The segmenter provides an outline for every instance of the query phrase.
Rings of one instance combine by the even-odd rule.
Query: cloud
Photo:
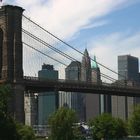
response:
[[[129,54],[136,57],[140,58],[140,45],[139,40],[140,36],[140,32],[139,32],[132,34],[131,34],[127,32],[126,33],[122,32],[117,32],[119,33],[113,33],[105,35],[100,36],[100,39],[92,41],[89,43],[91,47],[92,48],[89,48],[90,55],[93,57],[94,53],[96,55],[97,59],[97,61],[111,69],[117,72],[117,57],[120,55],[129,55]],[[106,73],[108,75],[117,79],[117,75],[107,70],[100,66],[101,70],[102,73]]]
[[[87,29],[99,27],[105,25],[109,23],[109,21],[105,20],[101,20],[101,21],[93,23],[94,24],[87,25],[82,28],[83,29]]]
[[[25,10],[25,15],[26,15],[42,26],[62,39],[70,39],[74,38],[75,34],[78,36],[79,31],[82,29],[94,28],[100,26],[107,24],[110,21],[106,20],[103,20],[102,17],[114,11],[125,7],[136,2],[137,0],[133,1],[127,0],[116,0],[118,1],[110,0],[56,0],[15,0],[11,2],[11,0],[5,0],[6,3],[22,6]],[[97,55],[97,60],[110,67],[110,65],[112,69],[117,70],[116,65],[117,55],[119,55],[124,52],[125,53],[138,54],[138,50],[140,50],[136,47],[136,43],[139,44],[137,40],[139,35],[139,33],[136,35],[131,36],[127,36],[122,33],[114,33],[107,36],[102,36],[101,39],[96,40],[95,42],[91,42],[91,44],[95,48],[90,50],[90,54],[92,52]],[[131,43],[135,44],[132,49]],[[129,53],[128,50],[132,50]],[[36,31],[35,29],[36,33],[39,33]]]
[[[108,14],[113,11],[118,9],[119,8],[124,7],[124,5],[128,5],[130,2],[130,0],[116,0],[118,1],[110,0],[75,0],[46,0],[48,1],[40,0],[29,0],[25,1],[21,0],[15,0],[15,4],[21,6],[25,9],[26,9],[25,13],[35,21],[40,24],[53,33],[60,37],[64,39],[70,38],[83,28],[88,27],[94,27],[98,26],[96,22],[93,21],[103,16]],[[99,26],[101,26],[101,22],[97,22],[100,23]]]

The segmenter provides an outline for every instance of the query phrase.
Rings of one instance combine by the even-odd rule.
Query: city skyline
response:
[[[40,79],[41,75],[39,75],[39,78],[29,77],[28,76],[24,77],[22,64],[23,64],[22,58],[23,58],[25,51],[23,54],[22,47],[24,50],[25,44],[24,40],[22,40],[22,35],[25,35],[26,33],[31,34],[31,33],[26,31],[27,29],[23,28],[22,23],[23,18],[26,18],[25,16],[22,16],[23,9],[17,6],[13,6],[8,5],[4,6],[0,9],[1,17],[1,26],[1,38],[0,42],[1,46],[0,50],[1,56],[0,60],[1,74],[1,82],[3,83],[8,82],[9,84],[13,84],[12,89],[13,97],[9,104],[11,104],[11,107],[9,109],[14,117],[18,119],[19,121],[24,122],[24,94],[28,95],[32,95],[29,97],[34,97],[34,99],[37,99],[35,95],[35,98],[33,93],[43,92],[47,90],[62,91],[68,91],[92,93],[96,92],[97,93],[101,94],[122,95],[126,96],[130,94],[130,96],[138,96],[139,93],[137,88],[129,88],[129,93],[127,87],[122,87],[117,85],[117,89],[114,82],[111,87],[107,84],[101,83],[103,84],[96,85],[95,83],[94,87],[92,84],[88,83],[88,81],[91,81],[91,62],[89,54],[86,47],[82,61],[81,78],[83,82],[70,82],[66,80],[52,80],[54,81]],[[42,50],[39,43],[35,42],[35,39],[31,41],[31,37],[26,39],[28,43],[35,43],[31,45],[35,45]],[[38,34],[38,29],[36,28],[32,28],[33,31],[37,34]],[[29,62],[36,56],[31,56],[28,60]],[[46,78],[51,77],[51,74],[48,72]],[[48,49],[48,46],[52,46],[50,45],[46,45],[44,42],[44,47]],[[30,63],[30,67],[37,64]],[[53,69],[53,65],[52,65],[47,69]],[[50,42],[54,45],[57,45],[56,42]],[[41,39],[45,38],[41,35]],[[39,60],[39,57],[34,60]],[[43,79],[45,75],[42,75],[42,77]],[[27,18],[29,23],[30,19]],[[24,25],[28,28],[27,23],[26,25]],[[131,68],[133,69],[133,67],[131,64]],[[127,85],[127,82],[123,83]],[[52,75],[55,76],[54,72]],[[30,46],[30,44],[29,44],[26,46]],[[8,42],[9,43],[4,43],[4,42]],[[25,38],[28,36],[24,36]],[[70,59],[71,61],[74,59]],[[57,73],[57,77],[58,79],[58,75]],[[23,47],[21,46],[24,45]]]
[[[42,0],[39,1],[35,0],[24,1],[18,0],[3,0],[3,4],[4,3],[22,6],[25,10],[24,14],[31,18],[33,20],[38,23],[46,29],[53,33],[67,42],[82,52],[87,48],[89,52],[89,54],[93,59],[93,55],[96,55],[97,61],[107,66],[116,71],[117,71],[117,56],[120,55],[130,54],[139,58],[140,58],[140,53],[139,55],[140,48],[140,44],[139,40],[140,34],[140,29],[139,25],[140,23],[139,16],[140,8],[139,10],[140,1],[136,0],[135,1],[125,0],[118,0],[117,2],[112,0],[100,0],[102,1],[94,0],[95,1],[88,0],[76,1],[78,2],[73,1],[69,1],[59,0],[60,1]],[[78,57],[79,61],[82,59],[80,55],[76,57]]]

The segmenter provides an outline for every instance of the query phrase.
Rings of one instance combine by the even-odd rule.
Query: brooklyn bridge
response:
[[[32,93],[36,93],[48,91],[60,91],[86,93],[96,94],[115,95],[119,96],[140,97],[140,89],[138,85],[134,83],[130,84],[125,79],[123,83],[112,77],[112,73],[118,76],[118,73],[98,62],[96,63],[100,66],[109,71],[110,75],[109,76],[101,72],[101,78],[109,82],[101,82],[97,83],[89,81],[70,80],[62,79],[55,80],[45,79],[41,79],[35,74],[39,67],[46,61],[53,61],[54,65],[63,67],[63,68],[67,66],[69,62],[74,61],[78,61],[75,56],[79,55],[83,56],[84,54],[75,48],[42,27],[23,14],[23,10],[24,11],[21,7],[9,5],[1,6],[0,13],[0,84],[10,84],[12,88],[13,93],[13,97],[12,104],[10,108],[13,115],[19,122],[24,122],[24,94]],[[73,50],[73,54],[77,54],[75,55],[69,54],[69,50]],[[62,48],[67,49],[67,51],[62,51]],[[90,57],[91,61],[96,61],[91,58]]]

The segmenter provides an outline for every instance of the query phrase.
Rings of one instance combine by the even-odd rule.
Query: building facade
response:
[[[84,54],[82,58],[81,67],[81,81],[86,81],[89,82],[87,81],[91,82],[91,62],[88,51],[86,50],[88,49],[85,49]]]
[[[94,61],[95,63],[91,69],[91,60],[88,52],[87,49],[85,49],[84,54],[82,58],[81,69],[81,81],[92,82],[99,82],[100,80],[100,71],[98,67],[97,66],[96,60]],[[86,94],[85,92],[84,96],[85,110],[85,120],[87,121],[92,118],[97,117],[95,116],[99,115],[100,109],[100,96],[95,93],[93,94]]]
[[[62,106],[66,106],[73,109],[77,112],[79,120],[83,121],[87,121],[90,119],[95,117],[100,114],[100,95],[95,94],[79,93],[72,93],[61,92],[60,96],[59,97],[60,107]],[[87,49],[85,49],[84,54],[82,58],[82,62],[75,61],[71,62],[69,66],[65,69],[66,79],[67,80],[77,81],[90,82],[97,84],[101,82],[100,74],[100,70],[97,64],[96,59],[91,68],[91,60],[88,53]]]
[[[138,58],[135,57],[130,55],[120,55],[122,56],[118,56],[118,71],[119,75],[118,76],[118,80],[124,80],[133,81],[137,81],[139,80],[139,76],[137,75],[139,75],[139,71]]]
[[[37,94],[31,93],[27,93],[25,94],[24,95],[24,103],[25,117],[25,124],[29,126],[33,126],[38,124],[38,103]]]
[[[83,121],[84,119],[84,112],[83,99],[83,95],[82,93],[70,92],[61,92],[59,98],[59,103],[61,107],[64,106],[66,106],[70,108],[75,110],[77,114],[79,121]],[[73,61],[66,67],[65,72],[66,81],[67,80],[76,81],[80,81],[81,77],[81,63],[78,61]]]
[[[55,92],[47,92],[39,93],[38,96],[38,123],[39,125],[43,125],[47,124],[49,116],[58,108],[58,95],[57,91]],[[41,79],[58,79],[58,71],[56,70],[54,70],[53,65],[43,64],[42,67],[42,71],[41,69],[38,73],[38,77]]]
[[[92,79],[90,80],[94,83],[99,84],[101,83],[101,78],[100,69],[97,62],[96,61],[96,56],[94,56],[94,61],[92,61],[91,66],[91,74],[92,72],[91,76],[92,74]]]
[[[81,81],[87,82],[91,82],[91,62],[88,51],[86,50],[88,49],[85,49],[84,54],[82,58],[81,67]],[[92,96],[91,94],[83,93],[83,102],[85,107],[84,114],[85,114],[84,116],[84,120],[87,121],[92,115],[90,114],[93,114],[93,107],[91,103],[93,100]]]
[[[139,73],[138,58],[135,57],[130,55],[120,55],[122,56],[118,56],[118,80],[121,82],[125,81],[125,84],[132,83],[136,82],[136,84],[139,80]],[[112,115],[116,117],[119,117],[125,120],[126,119],[130,116],[133,110],[133,106],[139,102],[139,99],[134,97],[115,96],[112,96]]]
[[[96,57],[94,55],[94,61],[92,61],[91,66],[91,82],[93,82],[93,84],[101,84],[101,80],[100,69],[96,61]],[[92,101],[93,108],[91,107],[92,110],[91,111],[92,114],[91,115],[92,118],[98,116],[101,112],[102,108],[101,110],[101,103],[102,103],[100,99],[101,99],[101,95],[97,94],[93,94],[90,96],[92,96],[91,100],[92,99],[91,103]]]

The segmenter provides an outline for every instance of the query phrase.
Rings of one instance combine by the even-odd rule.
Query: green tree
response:
[[[8,103],[10,96],[10,86],[6,85],[1,85],[0,88],[0,113],[6,116],[8,115],[8,113],[7,110],[8,112],[7,106],[8,108]]]
[[[7,107],[8,109],[8,102],[10,98],[10,86],[6,85],[1,85],[0,88],[0,139],[5,140],[18,140],[18,134],[16,128],[16,124],[12,117],[9,115],[8,111]]]
[[[76,114],[73,110],[66,108],[63,107],[63,108],[58,109],[49,119],[49,123],[51,130],[51,137],[50,135],[49,139],[54,140],[72,140],[74,139],[73,126],[73,125],[76,121]]]
[[[73,127],[73,132],[74,138],[71,140],[86,140],[84,133],[83,135],[81,129],[79,125],[77,125]]]
[[[29,126],[24,125],[20,124],[17,124],[17,129],[18,135],[20,140],[34,140],[35,138],[34,132],[33,131],[31,127]]]
[[[123,119],[118,118],[114,118],[115,123],[114,121],[115,126],[114,124],[114,131],[115,129],[114,133],[115,132],[113,137],[119,139],[117,138],[122,138],[127,136],[128,134],[127,123],[122,120]]]
[[[129,126],[129,133],[132,135],[137,135],[135,136],[140,135],[140,105],[136,105],[138,106],[135,106],[134,111],[130,119],[129,120],[129,124],[128,122]]]
[[[120,119],[113,118],[110,114],[104,113],[106,114],[103,114],[90,121],[90,123],[89,124],[92,129],[92,133],[93,139],[97,140],[103,138],[108,138],[106,139],[113,138],[121,138],[127,135],[127,131],[125,123]]]
[[[9,104],[11,89],[10,91],[11,87],[8,85],[1,85],[0,88],[0,140],[34,140],[35,137],[34,136],[33,130],[30,127],[26,126],[23,125],[16,122],[10,115],[8,111],[8,102]]]

